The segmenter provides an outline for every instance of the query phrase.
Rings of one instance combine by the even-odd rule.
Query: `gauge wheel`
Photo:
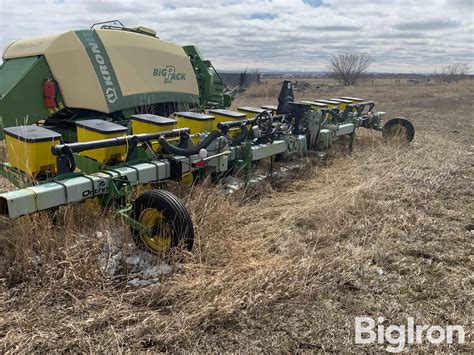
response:
[[[132,227],[132,234],[135,242],[139,248],[144,249],[156,254],[167,254],[171,251],[177,248],[181,248],[191,251],[193,246],[194,238],[194,231],[191,217],[184,204],[178,197],[166,190],[153,190],[142,193],[134,202],[132,208],[132,218],[148,229],[144,231],[140,231]]]
[[[413,140],[415,133],[415,129],[411,122],[403,118],[393,118],[386,122],[383,128],[383,136],[388,140],[397,139],[406,140],[407,143],[409,143]]]

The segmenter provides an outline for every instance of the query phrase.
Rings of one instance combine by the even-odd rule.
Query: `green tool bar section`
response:
[[[169,160],[158,160],[116,168],[109,170],[104,170],[99,172],[51,182],[14,191],[0,194],[0,215],[5,215],[13,218],[56,207],[69,203],[78,202],[97,196],[107,194],[113,181],[123,178],[132,186],[168,179],[171,175],[171,168]],[[276,141],[271,144],[263,144],[252,146],[250,160],[254,161],[263,159],[291,150],[292,146],[304,155],[306,144],[306,136],[296,136],[293,143],[285,140]],[[233,147],[226,153],[225,166],[219,167],[224,171],[228,169],[227,163],[229,159],[234,160],[240,158],[241,152],[240,148]],[[202,160],[198,155],[188,157],[175,157],[175,161],[183,161],[183,172],[189,171],[189,168],[184,168],[190,164]],[[215,158],[211,155],[206,159],[208,166],[218,167],[222,164],[223,154],[215,154]]]

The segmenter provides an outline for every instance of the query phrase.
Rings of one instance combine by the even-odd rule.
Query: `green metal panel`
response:
[[[22,124],[31,124],[47,117],[51,114],[44,105],[43,92],[42,88],[44,80],[52,77],[51,72],[44,56],[38,57],[19,58],[7,60],[0,69],[0,86],[2,94],[0,97],[0,126],[5,127],[16,126]],[[0,139],[3,139],[3,131],[0,129]]]
[[[7,60],[0,68],[0,98],[3,98],[21,79],[25,74],[33,65],[38,59],[35,55],[34,57],[16,58],[18,59]]]
[[[202,107],[229,107],[232,102],[232,97],[226,91],[225,85],[217,74],[210,61],[204,60],[199,50],[194,46],[184,46],[183,48],[190,58],[197,78],[200,96],[200,103]]]
[[[82,201],[89,198],[103,195],[109,193],[109,184],[113,181],[119,179],[125,179],[132,186],[167,179],[170,175],[170,165],[168,161],[162,160],[158,160],[145,163],[136,164],[130,167],[125,166],[114,169],[110,169],[88,175],[79,176],[62,180],[57,182],[53,181],[28,188],[0,194],[0,215],[7,215],[11,218],[16,218],[20,216],[52,208],[69,203]]]

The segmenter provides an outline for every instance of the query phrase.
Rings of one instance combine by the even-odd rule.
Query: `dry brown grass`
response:
[[[388,83],[354,89],[326,89],[307,94],[305,98],[350,94],[374,99],[389,117],[404,115],[413,120],[417,130],[415,141],[410,147],[386,145],[376,133],[361,132],[353,155],[348,156],[342,148],[323,164],[310,163],[297,173],[299,177],[227,198],[207,184],[179,192],[192,212],[197,234],[196,249],[172,275],[163,278],[161,284],[138,288],[129,286],[122,280],[111,280],[103,271],[99,261],[109,243],[124,244],[125,252],[130,252],[128,229],[119,221],[81,206],[62,208],[55,227],[47,214],[0,224],[0,351],[24,352],[75,351],[195,351],[292,352],[300,350],[346,352],[379,351],[385,346],[358,346],[354,344],[353,323],[356,316],[385,316],[388,325],[405,323],[407,317],[413,316],[418,324],[462,324],[468,331],[472,324],[473,251],[471,234],[464,227],[473,221],[472,116],[474,93],[473,85],[469,82],[454,85],[396,86]],[[472,351],[469,334],[466,346],[451,347],[422,345],[410,349],[429,351]],[[266,98],[241,97],[235,104],[275,103],[275,96]],[[105,238],[97,238],[97,229],[104,232]]]
[[[280,86],[273,80],[269,82],[263,82],[260,84],[256,84],[246,89],[244,97],[249,98],[277,98],[280,90]]]

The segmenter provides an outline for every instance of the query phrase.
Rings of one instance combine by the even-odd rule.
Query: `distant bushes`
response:
[[[465,63],[460,63],[456,64],[442,66],[440,70],[436,70],[434,74],[434,79],[439,82],[452,82],[461,80],[466,78],[471,69],[469,65]]]

